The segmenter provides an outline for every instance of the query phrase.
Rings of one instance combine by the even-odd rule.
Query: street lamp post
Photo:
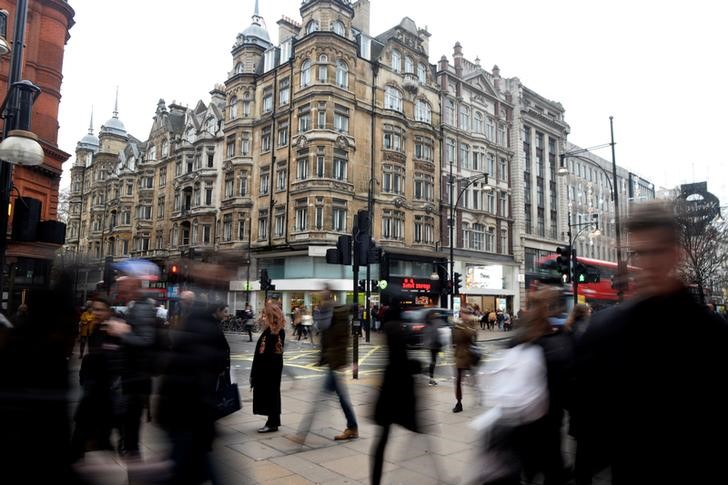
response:
[[[484,173],[461,179],[464,185],[460,189],[457,197],[453,203],[455,177],[452,173],[452,161],[450,165],[449,186],[450,216],[448,221],[449,229],[450,254],[449,257],[449,272],[450,302],[449,309],[452,310],[454,306],[454,228],[455,208],[459,203],[462,196],[469,187],[474,183],[482,179],[485,181],[487,192],[493,189],[488,185],[489,173]]]
[[[578,155],[581,153],[589,153],[591,149],[582,149],[571,152],[562,153],[560,156],[560,167],[558,171],[558,176],[568,176],[569,172],[565,165],[565,158],[576,158],[586,162],[602,171],[610,187],[611,193],[611,198],[614,204],[615,220],[615,240],[617,260],[617,279],[618,283],[617,288],[619,302],[623,301],[624,287],[622,283],[624,279],[625,267],[622,257],[621,230],[618,185],[616,165],[614,133],[613,128],[613,117],[610,115],[610,127],[611,139],[610,143],[592,148],[605,148],[610,145],[612,153],[612,173],[610,173],[595,161],[583,156]]]
[[[39,165],[43,163],[44,153],[36,135],[29,131],[31,124],[31,108],[41,90],[29,81],[21,81],[23,55],[28,9],[28,0],[18,0],[16,6],[11,59],[8,77],[8,91],[0,109],[4,118],[3,139],[0,145],[0,308],[3,301],[3,279],[5,268],[7,244],[7,230],[9,215],[10,194],[12,189],[12,164],[29,165]],[[0,24],[7,24],[7,12],[0,11]],[[0,47],[7,45],[4,38],[1,38]],[[6,49],[0,48],[0,52],[7,53]]]

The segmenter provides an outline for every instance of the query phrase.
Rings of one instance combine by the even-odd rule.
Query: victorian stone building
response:
[[[211,92],[211,102],[189,109],[159,101],[149,138],[143,143],[129,136],[116,114],[102,126],[97,140],[91,131],[79,142],[72,172],[69,246],[99,262],[106,256],[117,258],[136,256],[171,262],[195,249],[198,254],[214,250],[239,258],[239,279],[231,283],[231,303],[240,308],[256,289],[259,270],[266,268],[278,288],[273,297],[282,299],[285,308],[315,304],[313,292],[325,280],[346,300],[352,287],[350,268],[325,264],[325,252],[342,234],[350,234],[356,212],[371,206],[373,237],[390,255],[386,273],[394,279],[415,276],[429,279],[436,265],[439,230],[439,181],[436,162],[439,151],[439,95],[433,67],[428,63],[428,33],[408,18],[376,38],[369,33],[369,1],[313,0],[301,4],[299,22],[283,16],[279,23],[279,43],[274,45],[256,8],[251,25],[238,35],[232,49],[231,69],[226,81]],[[433,288],[431,298],[440,292]]]
[[[442,156],[440,166],[440,179],[442,186],[441,241],[444,250],[449,250],[450,189],[454,208],[454,271],[463,274],[463,288],[461,292],[467,302],[477,304],[483,309],[511,309],[519,306],[518,267],[513,258],[513,215],[511,209],[511,181],[520,179],[520,175],[511,173],[514,155],[510,136],[513,130],[513,106],[503,88],[503,82],[498,76],[497,65],[491,73],[481,67],[480,60],[470,61],[464,57],[462,45],[455,43],[452,64],[444,55],[438,65],[438,81],[441,92],[442,120]]]

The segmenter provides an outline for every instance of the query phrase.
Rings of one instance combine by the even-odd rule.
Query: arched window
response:
[[[317,21],[315,20],[311,20],[307,25],[306,30],[307,34],[310,34],[319,30],[319,25]]]
[[[389,109],[398,111],[402,112],[402,95],[400,91],[392,86],[387,86],[385,89],[385,109]]]
[[[417,99],[415,106],[415,120],[420,122],[431,123],[431,108],[428,102],[421,99]]]
[[[418,68],[417,75],[421,83],[426,83],[427,79],[427,75],[426,74],[427,70],[425,65],[421,63],[419,65],[418,63]]]
[[[407,73],[414,73],[414,64],[412,58],[411,58],[407,56],[405,58],[405,63],[404,72]]]
[[[339,87],[346,89],[348,88],[348,67],[346,63],[338,59],[336,69],[336,82]]]
[[[345,36],[346,32],[345,31],[345,27],[343,23],[339,21],[334,21],[332,25],[332,31],[336,34],[341,36]]]
[[[156,146],[152,145],[148,148],[147,155],[147,159],[151,161],[156,160],[157,156],[156,155],[157,151],[156,150]]]
[[[454,101],[449,99],[446,104],[445,113],[446,122],[454,126],[456,121],[455,118],[455,105]]]
[[[474,131],[479,134],[483,134],[484,132],[483,114],[481,112],[477,111],[476,110],[474,117]]]
[[[396,72],[401,72],[401,56],[400,52],[396,50],[392,50],[391,57],[391,68]]]
[[[302,64],[301,68],[301,72],[300,85],[302,88],[308,86],[311,82],[311,64],[310,60],[306,59]]]
[[[229,104],[229,116],[232,121],[238,117],[238,101],[237,97],[234,96],[230,99]]]
[[[240,74],[244,72],[244,64],[241,62],[240,62],[235,65],[235,69],[234,70],[235,74]]]
[[[326,55],[319,56],[318,78],[319,82],[326,83],[328,78],[328,59]]]
[[[169,154],[169,143],[167,140],[163,140],[161,146],[161,156],[163,157],[167,157]]]
[[[466,131],[470,129],[470,114],[471,112],[469,107],[461,105],[460,110],[460,128]]]

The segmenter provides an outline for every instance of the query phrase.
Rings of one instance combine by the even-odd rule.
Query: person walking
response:
[[[434,377],[437,360],[438,355],[442,349],[442,340],[440,337],[440,330],[445,324],[440,315],[434,312],[430,312],[426,318],[424,340],[425,347],[430,350],[429,379],[429,386],[435,386],[438,384]]]
[[[250,377],[250,384],[253,391],[253,414],[267,416],[266,424],[257,431],[260,433],[277,432],[280,425],[281,403],[281,394],[280,389],[283,366],[283,357],[285,341],[285,318],[279,306],[272,302],[267,302],[262,312],[261,321],[264,330],[259,338],[255,348]]]
[[[341,433],[333,438],[338,441],[355,439],[359,437],[357,420],[344,383],[336,373],[347,366],[348,361],[347,356],[347,347],[349,334],[350,318],[352,310],[351,305],[341,305],[333,308],[333,317],[331,323],[321,334],[323,361],[329,366],[325,376],[321,394],[336,393],[346,420],[346,429]],[[307,436],[316,413],[320,404],[320,399],[315,399],[312,403],[311,409],[304,418],[298,432],[293,441],[303,444]]]
[[[118,268],[127,273],[116,280],[117,293],[120,300],[126,303],[127,309],[125,321],[117,318],[111,318],[105,326],[107,334],[119,338],[123,355],[123,367],[121,375],[121,387],[124,400],[121,430],[121,442],[120,451],[122,455],[131,460],[140,459],[139,438],[143,408],[148,405],[151,392],[151,369],[153,362],[152,352],[156,337],[156,313],[153,301],[143,295],[140,284],[146,275],[141,271],[147,267],[139,268],[123,265]]]
[[[462,402],[462,382],[465,375],[473,366],[473,355],[471,347],[475,344],[475,340],[477,333],[477,319],[474,317],[472,307],[466,305],[460,311],[460,318],[453,328],[453,339],[456,374],[455,393],[457,402],[452,412],[457,413],[463,411]]]
[[[112,317],[110,302],[102,297],[98,296],[86,302],[86,312],[91,312],[93,320],[89,322],[90,332],[88,336],[88,354],[83,358],[79,375],[82,395],[74,415],[75,425],[71,441],[71,463],[81,459],[87,450],[112,450],[110,439],[114,422],[113,409],[112,386],[116,373],[112,365],[113,360],[110,354],[120,347],[105,333],[104,324]]]
[[[408,356],[406,339],[402,329],[399,303],[395,300],[389,306],[383,324],[383,330],[386,336],[388,353],[388,362],[385,370],[380,392],[375,407],[374,421],[381,428],[373,447],[371,467],[371,485],[381,485],[385,451],[389,438],[391,426],[397,424],[409,430],[417,433],[421,432],[417,412],[417,401],[415,391],[415,383],[413,375],[420,370],[412,365],[417,361],[410,360]]]
[[[253,323],[254,317],[254,313],[250,304],[246,302],[245,308],[242,313],[242,317],[244,324],[244,328],[247,332],[249,337],[249,342],[253,342],[252,336],[252,332],[254,321]]]
[[[210,305],[200,302],[194,303],[180,325],[170,332],[170,346],[159,388],[159,423],[167,434],[171,443],[170,457],[172,462],[171,484],[199,484],[210,480],[214,483],[214,475],[209,457],[215,435],[214,422],[216,418],[216,387],[221,374],[230,372],[230,349],[220,325],[227,312],[227,306],[223,303]]]
[[[725,479],[725,437],[728,430],[728,396],[721,384],[728,373],[728,325],[697,302],[677,276],[684,254],[681,248],[682,230],[693,230],[695,221],[681,221],[673,206],[660,201],[651,201],[633,205],[626,223],[632,264],[640,270],[633,272],[636,294],[633,300],[596,313],[576,347],[576,391],[577,447],[585,446],[583,467],[577,466],[579,483],[589,483],[594,473],[611,465],[612,483],[616,485],[654,483],[722,483]]]

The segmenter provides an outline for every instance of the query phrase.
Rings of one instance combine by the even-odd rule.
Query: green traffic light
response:
[[[584,274],[580,274],[579,277],[579,282],[581,283],[585,282],[586,278],[585,280],[585,276]]]

